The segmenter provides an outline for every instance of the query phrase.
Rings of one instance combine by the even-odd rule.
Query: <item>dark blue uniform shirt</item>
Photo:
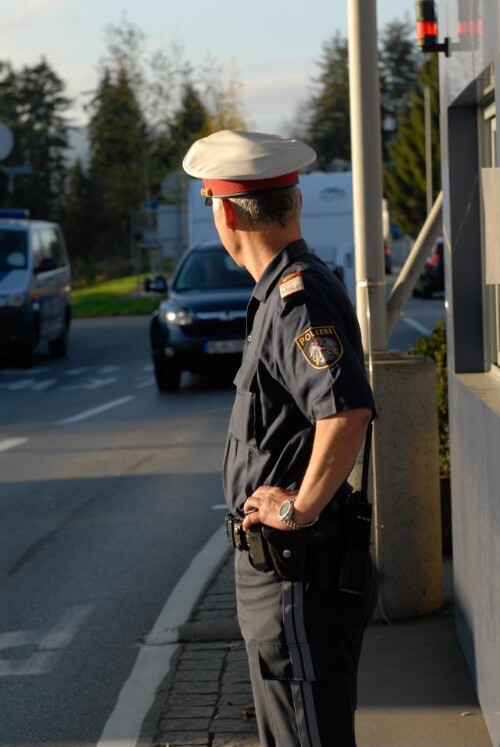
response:
[[[287,489],[299,489],[310,458],[316,421],[337,413],[358,408],[374,409],[373,397],[365,372],[360,330],[353,308],[341,282],[323,262],[308,250],[303,240],[287,245],[271,262],[255,287],[247,312],[247,338],[241,366],[234,381],[237,391],[228,432],[223,474],[226,499],[231,510],[235,512],[260,485],[271,485]]]

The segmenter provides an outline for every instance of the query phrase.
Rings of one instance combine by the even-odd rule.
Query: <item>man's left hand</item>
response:
[[[260,486],[246,501],[243,507],[245,518],[242,525],[243,531],[248,531],[252,525],[258,523],[280,529],[292,531],[284,522],[279,519],[278,512],[279,508],[284,501],[297,496],[299,490],[287,490],[282,488],[270,486]]]

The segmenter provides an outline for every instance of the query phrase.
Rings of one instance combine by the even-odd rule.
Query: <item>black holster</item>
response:
[[[363,501],[360,493],[350,492],[335,500],[326,508],[314,526],[303,530],[290,531],[277,529],[261,524],[254,525],[245,533],[241,527],[243,519],[227,513],[226,520],[226,533],[231,547],[249,552],[250,561],[257,570],[264,572],[272,571],[283,580],[306,582],[309,586],[321,590],[337,590],[361,595],[366,588],[369,554],[371,514],[371,504]]]

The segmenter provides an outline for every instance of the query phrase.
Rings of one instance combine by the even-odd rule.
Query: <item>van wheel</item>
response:
[[[169,367],[165,363],[164,361],[156,357],[153,360],[155,377],[158,389],[163,392],[170,391],[175,391],[179,388],[181,379],[181,371],[177,369]]]
[[[51,355],[54,358],[62,358],[66,357],[68,350],[68,327],[66,324],[63,331],[57,338],[48,342],[50,356]]]

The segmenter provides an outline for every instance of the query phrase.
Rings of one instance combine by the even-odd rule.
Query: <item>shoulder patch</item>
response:
[[[343,356],[343,348],[339,337],[334,327],[330,325],[322,327],[310,327],[296,337],[295,341],[309,365],[318,370],[335,367]]]
[[[304,290],[304,285],[302,277],[302,270],[300,269],[295,269],[289,272],[280,279],[279,283],[279,287],[281,298],[285,299],[291,295]]]

